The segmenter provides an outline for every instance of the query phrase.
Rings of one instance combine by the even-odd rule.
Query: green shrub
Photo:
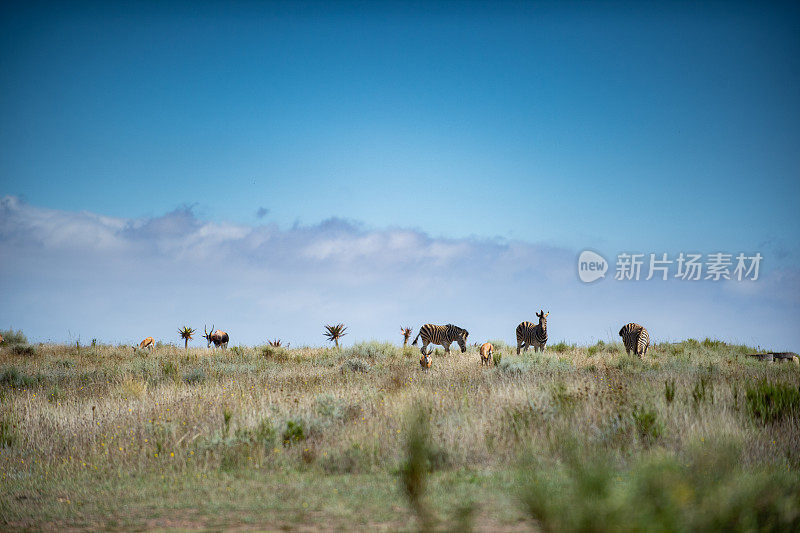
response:
[[[343,364],[342,368],[342,372],[349,371],[355,372],[366,373],[371,370],[371,365],[365,361],[358,359],[352,358],[354,359],[349,359]]]
[[[26,375],[18,370],[14,367],[9,367],[0,374],[0,384],[2,384],[17,388],[32,386],[36,384],[38,380],[36,377]]]
[[[165,378],[178,379],[179,368],[178,363],[174,361],[161,361],[161,367],[162,373]]]
[[[305,440],[307,437],[303,422],[304,421],[297,419],[286,421],[286,427],[283,434],[283,440],[284,446],[286,446]]]
[[[548,350],[549,349],[557,353],[563,353],[577,349],[574,344],[568,344],[562,340],[561,342],[548,346]]]
[[[7,345],[9,346],[17,344],[28,344],[28,340],[21,330],[8,329],[0,331],[0,336],[4,337],[2,345]]]
[[[32,356],[36,354],[36,350],[35,347],[29,344],[15,344],[11,346],[11,350],[14,355],[21,356]]]
[[[398,349],[393,344],[386,342],[371,341],[369,342],[361,342],[354,345],[344,352],[345,357],[360,359],[364,359],[374,362],[398,354]]]
[[[699,450],[690,450],[687,458],[679,458],[661,453],[645,453],[628,468],[618,467],[612,457],[567,441],[562,443],[562,461],[546,462],[531,456],[523,465],[519,480],[520,500],[524,509],[543,531],[589,531],[593,532],[644,531],[797,531],[800,526],[800,479],[793,473],[771,467],[743,468],[737,449],[707,443]]]
[[[588,347],[587,350],[588,355],[591,356],[595,355],[604,351],[607,345],[602,340],[598,340],[596,344]]]
[[[675,387],[676,387],[674,378],[669,380],[665,380],[665,399],[668,405],[673,402],[675,395]]]
[[[500,365],[502,361],[502,352],[499,350],[493,352],[492,356],[493,360],[493,365],[496,366]]]
[[[0,417],[0,447],[10,447],[14,445],[18,438],[16,428],[17,424],[12,414],[4,413]]]
[[[692,397],[694,405],[697,406],[703,403],[707,400],[711,403],[714,403],[713,388],[713,381],[709,372],[699,376],[694,386],[692,393]]]
[[[370,457],[357,442],[341,452],[329,454],[322,464],[323,469],[328,473],[345,474],[354,474],[366,472],[370,469],[371,463]]]
[[[762,381],[753,386],[747,386],[745,398],[748,410],[753,418],[766,423],[774,422],[790,416],[800,415],[800,390],[793,385],[773,383]]]
[[[202,383],[207,378],[205,371],[199,368],[194,368],[183,374],[183,381],[187,384],[192,385]]]
[[[502,358],[496,367],[499,372],[508,376],[516,377],[524,374],[529,369],[530,363],[527,362],[520,357],[515,356],[511,356],[506,358]]]
[[[284,347],[267,345],[262,347],[260,352],[262,357],[270,359],[284,359],[287,353],[287,351]]]
[[[433,530],[433,518],[424,497],[427,489],[427,480],[432,468],[432,451],[430,431],[430,410],[416,403],[409,414],[409,424],[404,443],[404,457],[399,471],[401,485],[412,509],[415,513],[420,523],[420,530],[429,531]]]
[[[650,444],[658,439],[663,433],[663,425],[659,420],[656,411],[650,408],[639,406],[635,406],[631,414],[636,429],[641,440],[646,444]]]
[[[322,394],[317,396],[315,400],[317,411],[321,416],[334,418],[336,419],[340,419],[344,417],[345,410],[343,401],[329,394]]]

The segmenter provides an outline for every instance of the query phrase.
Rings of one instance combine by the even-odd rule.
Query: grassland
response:
[[[476,348],[446,357],[437,352],[429,374],[418,368],[418,351],[375,342],[338,350],[317,348],[234,347],[222,352],[161,345],[149,354],[111,346],[17,345],[0,347],[0,529],[175,529],[422,530],[690,531],[714,529],[787,531],[800,529],[800,369],[794,365],[749,360],[747,347],[691,341],[652,348],[644,360],[627,356],[619,345],[553,346],[543,354],[513,355],[513,349],[497,342],[497,365],[482,369]]]

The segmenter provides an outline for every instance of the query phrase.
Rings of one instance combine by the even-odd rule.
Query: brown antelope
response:
[[[423,353],[420,359],[420,364],[423,370],[426,372],[430,369],[432,364],[432,360],[430,354],[431,353]]]
[[[204,324],[204,334],[203,336],[207,339],[208,343],[207,347],[211,347],[212,342],[216,348],[217,347],[227,348],[229,340],[229,336],[226,332],[219,330],[214,330],[214,326],[212,324],[212,329],[213,333],[208,332]]]
[[[1,344],[4,340],[1,334],[0,336],[0,342]]]
[[[134,346],[134,352],[137,350],[142,350],[146,349],[151,352],[154,347],[154,340],[152,337],[148,337],[140,342],[138,346]]]
[[[490,342],[485,342],[480,348],[481,364],[487,366],[492,365],[493,353],[493,346]]]

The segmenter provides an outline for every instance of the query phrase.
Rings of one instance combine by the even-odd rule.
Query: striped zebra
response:
[[[524,347],[524,351],[527,351],[530,346],[534,346],[534,351],[544,351],[545,345],[547,341],[547,317],[549,313],[545,313],[541,310],[536,315],[539,319],[539,323],[535,325],[531,322],[525,321],[519,324],[516,329],[517,349],[517,355],[520,355],[520,349]]]
[[[640,357],[645,355],[650,343],[649,334],[647,330],[641,325],[634,323],[628,323],[620,329],[619,334],[622,338],[626,351],[629,355],[632,352]]]
[[[426,355],[426,349],[429,344],[439,345],[443,346],[446,354],[450,353],[449,347],[452,342],[457,342],[463,354],[467,349],[466,343],[469,332],[464,329],[451,324],[443,325],[426,324],[421,327],[417,336],[412,343],[415,347],[420,337],[422,338],[423,344],[420,350],[423,355]],[[427,354],[432,353],[432,349]]]

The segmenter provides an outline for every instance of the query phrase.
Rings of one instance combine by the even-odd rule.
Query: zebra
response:
[[[632,352],[640,357],[645,356],[650,343],[649,332],[642,326],[635,323],[628,323],[620,329],[619,334],[622,338],[627,354]]]
[[[549,312],[546,313],[542,310],[535,315],[539,318],[539,322],[536,326],[532,322],[526,321],[519,324],[516,329],[517,349],[517,356],[519,354],[522,347],[526,352],[530,346],[533,346],[535,352],[539,350],[544,351],[545,345],[547,341],[547,318]]]
[[[466,341],[469,334],[467,330],[451,324],[443,325],[426,324],[421,327],[417,336],[412,343],[415,347],[421,335],[423,344],[420,350],[423,355],[426,355],[426,349],[429,344],[434,344],[443,346],[446,354],[450,353],[449,347],[452,342],[457,342],[463,354],[467,349]],[[432,353],[432,349],[427,354]]]

